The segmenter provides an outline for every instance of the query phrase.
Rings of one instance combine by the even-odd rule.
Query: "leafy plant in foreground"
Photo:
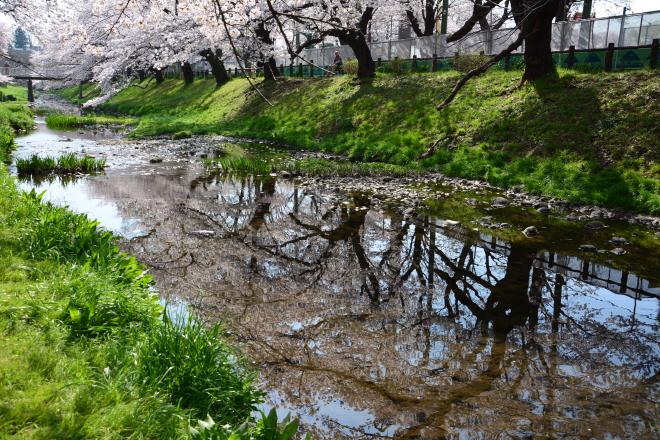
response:
[[[244,364],[232,348],[222,341],[220,328],[217,324],[208,330],[203,323],[191,318],[179,323],[174,323],[167,318],[164,324],[153,327],[150,334],[138,347],[138,369],[145,384],[168,393],[173,403],[180,407],[193,410],[198,416],[209,415],[222,424],[230,424],[236,426],[248,419],[263,395],[252,386],[254,375]]]

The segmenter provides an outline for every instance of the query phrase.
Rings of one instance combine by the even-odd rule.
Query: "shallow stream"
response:
[[[352,185],[340,179],[299,179],[268,176],[234,176],[205,170],[200,157],[222,150],[225,138],[130,141],[111,131],[56,132],[39,120],[35,132],[18,139],[17,156],[73,152],[107,158],[109,169],[102,175],[40,180],[20,179],[21,188],[46,190],[46,199],[87,214],[123,238],[123,248],[149,267],[163,296],[186,300],[208,320],[222,320],[261,374],[262,386],[268,393],[265,407],[276,406],[282,417],[291,411],[317,439],[362,438],[654,438],[658,435],[660,287],[660,239],[657,232],[603,219],[604,228],[586,229],[587,221],[566,221],[562,215],[540,213],[533,207],[491,205],[491,190],[456,190],[439,183],[422,188],[433,202],[413,209],[384,201],[397,190],[390,179],[372,179],[367,186],[373,191],[341,191]],[[540,235],[527,238],[521,231],[532,224]]]

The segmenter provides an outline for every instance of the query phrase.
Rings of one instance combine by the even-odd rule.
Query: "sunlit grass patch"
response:
[[[46,123],[49,128],[61,130],[68,130],[85,127],[102,125],[103,126],[129,126],[137,123],[136,119],[125,117],[106,116],[90,115],[86,116],[68,115],[57,113],[49,114],[46,118]]]

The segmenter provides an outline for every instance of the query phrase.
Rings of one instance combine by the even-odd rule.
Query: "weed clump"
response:
[[[180,140],[190,138],[192,137],[192,133],[189,131],[180,131],[172,135],[172,140]]]

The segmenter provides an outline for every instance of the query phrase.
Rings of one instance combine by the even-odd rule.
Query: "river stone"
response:
[[[570,213],[566,218],[567,221],[578,221],[580,220],[580,216],[574,213]]]
[[[599,221],[590,221],[592,222],[588,222],[585,226],[586,229],[593,230],[599,230],[605,228],[605,224],[603,222]]]
[[[190,234],[193,235],[205,238],[211,237],[215,235],[215,231],[209,230],[194,230],[196,231],[191,231]]]
[[[503,207],[508,205],[510,203],[509,202],[506,198],[500,197],[495,197],[492,202],[492,206],[497,207]]]
[[[597,248],[593,245],[588,244],[584,244],[579,246],[578,250],[582,252],[597,252]]]
[[[549,214],[550,212],[550,208],[546,206],[539,206],[541,207],[537,208],[537,211],[542,214]]]
[[[159,157],[154,157],[149,160],[150,163],[161,163],[163,162],[163,158]]]
[[[622,255],[626,254],[626,250],[625,250],[622,248],[615,248],[610,251],[610,252],[616,255]]]
[[[534,226],[529,226],[523,230],[523,234],[528,237],[536,236],[540,234],[539,233],[538,229]]]
[[[610,241],[612,244],[620,246],[629,244],[629,243],[626,238],[615,236],[613,236]]]

